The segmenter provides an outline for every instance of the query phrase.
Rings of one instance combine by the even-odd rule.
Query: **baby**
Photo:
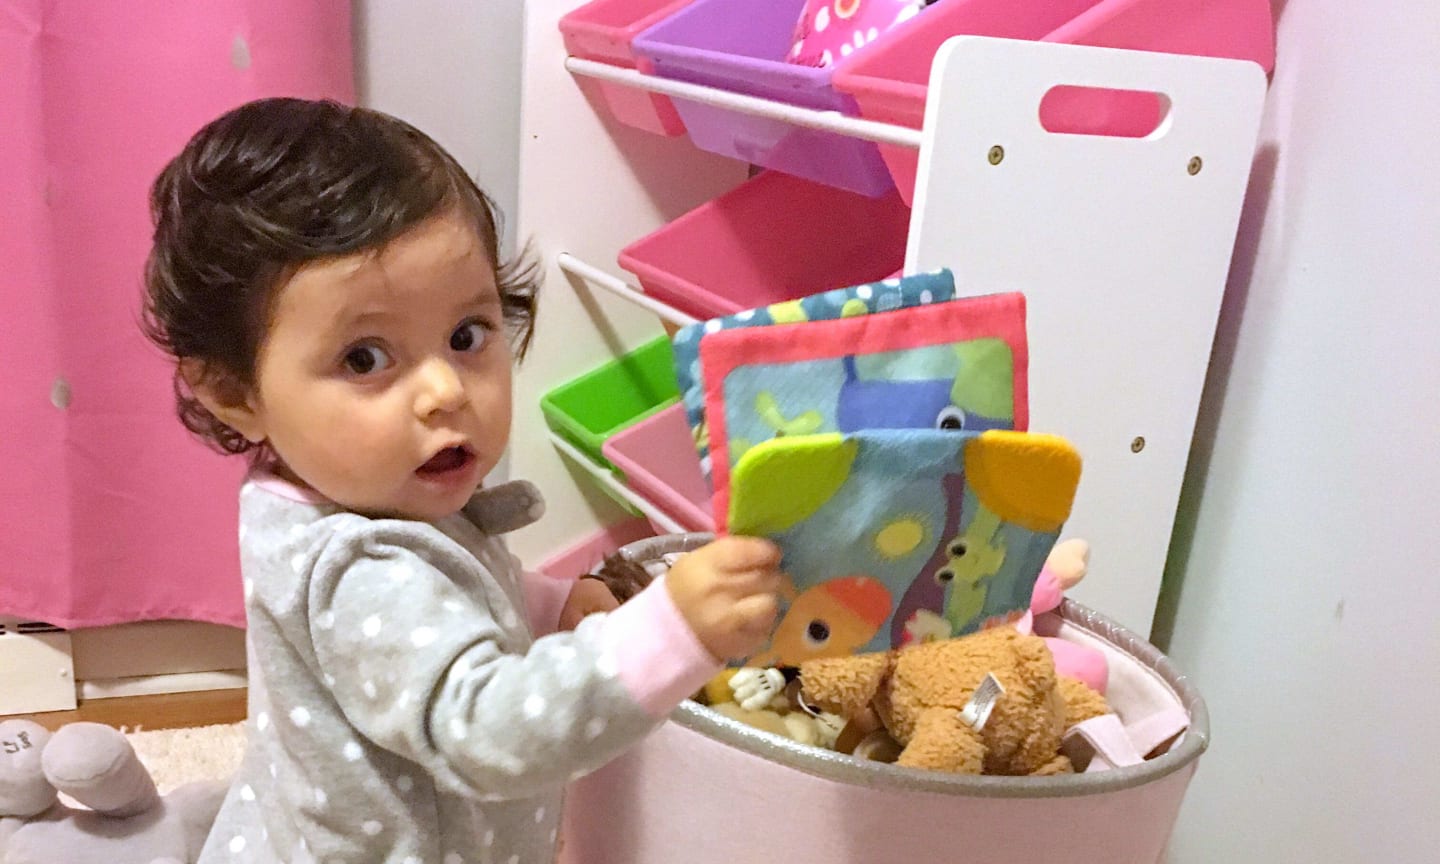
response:
[[[543,506],[533,487],[520,482],[481,488],[510,437],[512,366],[531,342],[536,290],[528,268],[499,260],[494,206],[449,154],[422,132],[383,113],[324,102],[272,98],[243,105],[203,128],[157,178],[150,197],[156,231],[146,273],[146,333],[175,360],[179,417],[191,431],[225,453],[248,456],[252,467],[241,493],[239,536],[248,622],[250,732],[245,758],[200,861],[431,864],[551,862],[555,856],[562,787],[631,747],[730,659],[757,649],[774,623],[780,579],[777,549],[761,540],[725,538],[691,553],[621,607],[600,579],[570,583],[526,577],[500,536],[537,519]],[[561,620],[579,623],[572,632],[554,632]]]

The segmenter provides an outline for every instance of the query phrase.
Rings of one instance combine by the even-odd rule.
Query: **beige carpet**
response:
[[[186,729],[126,732],[143,764],[149,769],[161,794],[185,783],[198,780],[229,780],[238,769],[244,746],[244,726],[239,723]]]

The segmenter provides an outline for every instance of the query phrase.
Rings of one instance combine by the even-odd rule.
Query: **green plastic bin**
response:
[[[679,392],[670,340],[661,336],[546,393],[541,400],[541,409],[549,428],[575,446],[598,464],[616,469],[602,454],[602,446],[610,436],[679,402]]]

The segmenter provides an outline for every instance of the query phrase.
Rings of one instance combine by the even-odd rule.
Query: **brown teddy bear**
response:
[[[884,727],[903,748],[896,761],[903,766],[960,773],[1022,775],[1067,773],[1072,770],[1068,759],[1059,753],[1062,735],[1069,726],[1110,711],[1102,696],[1079,682],[1057,677],[1052,656],[1042,639],[1002,626],[958,638],[925,643],[883,653],[809,661],[800,667],[805,702],[860,723],[872,707]],[[966,715],[966,708],[989,674],[1003,687],[977,732]]]

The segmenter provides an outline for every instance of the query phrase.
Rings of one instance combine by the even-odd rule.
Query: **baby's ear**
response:
[[[253,443],[263,442],[266,438],[263,419],[249,391],[232,373],[195,358],[187,358],[180,361],[179,372],[187,387],[212,415]]]

